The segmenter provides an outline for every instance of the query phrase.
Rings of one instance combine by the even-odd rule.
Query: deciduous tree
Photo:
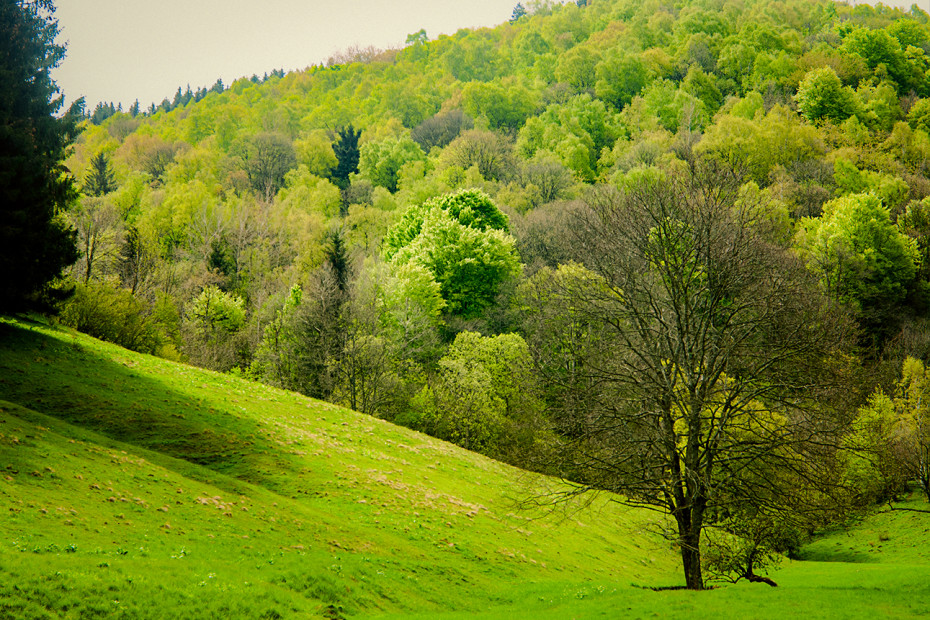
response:
[[[562,280],[570,287],[562,293],[576,322],[596,326],[600,350],[575,368],[580,380],[597,381],[597,398],[574,410],[575,417],[562,422],[574,431],[565,448],[565,469],[582,482],[580,488],[599,488],[623,493],[634,504],[662,510],[673,518],[687,588],[702,589],[705,584],[700,550],[703,532],[725,508],[744,505],[767,507],[765,472],[773,469],[811,478],[828,470],[811,466],[806,455],[827,455],[842,425],[831,412],[831,363],[842,353],[847,324],[818,294],[800,262],[768,239],[764,228],[757,225],[758,206],[738,199],[741,180],[725,169],[696,166],[686,174],[642,177],[621,193],[605,188],[592,195],[589,208],[577,224],[579,255],[592,276]]]

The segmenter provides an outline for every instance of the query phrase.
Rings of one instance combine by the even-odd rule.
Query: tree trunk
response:
[[[682,510],[675,515],[679,530],[679,542],[686,585],[687,589],[694,590],[703,590],[704,586],[702,572],[700,550],[700,544],[701,526],[692,522],[692,510]]]
[[[693,536],[688,535],[688,540],[682,539],[681,544],[681,550],[686,587],[691,590],[703,590],[704,588],[701,565],[701,560],[699,546],[699,536]],[[693,543],[688,541],[693,539]]]

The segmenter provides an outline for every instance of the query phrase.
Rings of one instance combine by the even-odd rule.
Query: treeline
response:
[[[83,182],[84,196],[67,216],[77,232],[81,256],[70,273],[77,292],[61,314],[64,323],[131,348],[249,377],[377,415],[525,467],[569,477],[584,485],[624,491],[681,519],[700,504],[707,520],[756,544],[743,552],[796,547],[799,537],[855,505],[892,497],[925,473],[930,439],[922,361],[930,360],[930,27],[925,12],[805,1],[769,2],[592,0],[580,3],[531,5],[506,25],[431,39],[421,30],[400,50],[358,50],[335,63],[266,80],[239,80],[220,93],[157,109],[146,116],[115,112],[98,125],[89,122],[68,164]],[[662,479],[680,466],[695,472],[709,462],[724,464],[697,477],[704,481],[676,498]],[[689,436],[700,460],[685,462]]]
[[[222,79],[218,79],[211,88],[199,87],[193,92],[189,84],[184,92],[180,86],[172,99],[165,98],[157,107],[153,102],[147,109],[142,109],[137,98],[130,107],[127,112],[130,117],[134,118],[140,115],[152,116],[160,112],[168,112],[187,105],[192,102],[198,103],[211,93],[222,94],[225,89]],[[85,118],[95,125],[99,125],[111,117],[123,111],[122,102],[116,105],[112,102],[99,102],[94,109],[86,114]],[[276,69],[260,77],[255,74],[249,79],[252,83],[263,84],[272,78],[284,78],[285,72],[281,69]]]

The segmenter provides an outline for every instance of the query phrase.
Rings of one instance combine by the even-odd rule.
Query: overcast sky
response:
[[[334,52],[356,45],[384,48],[403,45],[407,35],[425,28],[430,39],[465,28],[497,25],[509,19],[517,0],[56,0],[56,14],[61,30],[60,40],[68,43],[67,57],[53,76],[68,101],[84,95],[90,110],[100,101],[122,103],[126,110],[137,97],[143,108],[172,96],[178,87],[210,87],[219,77],[228,85],[241,76],[261,75],[274,69],[295,70],[321,63]]]

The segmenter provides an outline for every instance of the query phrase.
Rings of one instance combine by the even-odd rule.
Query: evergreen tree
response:
[[[526,16],[527,12],[525,8],[522,3],[518,3],[513,10],[512,15],[510,19],[510,23],[515,23],[521,19],[522,17]]]
[[[76,261],[75,235],[60,216],[77,197],[74,181],[63,165],[67,149],[76,136],[78,120],[83,116],[83,98],[76,101],[62,117],[56,116],[64,101],[49,73],[64,59],[65,47],[56,43],[58,25],[53,16],[55,8],[51,0],[5,0],[0,7],[0,77],[0,241],[0,310],[9,311],[42,305],[49,300],[49,284],[60,276],[62,269]]]
[[[91,196],[103,196],[117,189],[114,174],[109,165],[109,159],[102,151],[92,158],[90,170],[84,178],[84,194]]]
[[[348,255],[344,240],[341,231],[336,228],[327,232],[326,236],[327,242],[324,248],[325,263],[331,268],[337,287],[342,293],[346,292],[350,278],[350,264]]]
[[[358,172],[358,167],[360,156],[358,142],[361,134],[361,130],[356,130],[350,125],[338,130],[338,136],[333,145],[333,150],[337,158],[338,163],[332,173],[334,183],[342,189],[346,189],[349,184],[349,175]]]

